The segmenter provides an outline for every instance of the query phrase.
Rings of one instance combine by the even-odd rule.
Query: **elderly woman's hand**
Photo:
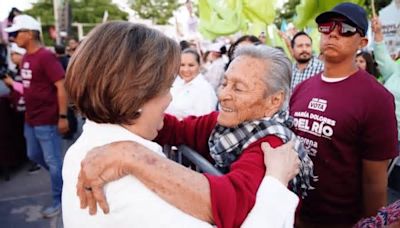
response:
[[[78,179],[77,188],[77,194],[80,200],[80,205],[82,209],[89,207],[89,213],[92,215],[96,214],[97,210],[97,203],[106,215],[109,211],[109,207],[104,194],[103,189],[105,184],[123,177],[129,174],[129,164],[133,157],[129,151],[132,151],[131,147],[139,147],[140,145],[134,142],[128,141],[121,142],[117,142],[94,148],[89,152],[81,163],[81,168]]]
[[[283,145],[274,149],[267,143],[262,143],[261,147],[264,153],[264,162],[267,169],[265,174],[275,178],[282,182],[286,187],[290,180],[294,178],[299,172],[300,166],[300,161],[298,155],[294,149],[292,140],[291,141]]]

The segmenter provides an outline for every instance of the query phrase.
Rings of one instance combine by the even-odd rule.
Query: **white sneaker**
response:
[[[42,211],[42,214],[44,218],[51,218],[58,215],[61,211],[61,204],[60,204],[56,206],[52,206],[48,207]]]

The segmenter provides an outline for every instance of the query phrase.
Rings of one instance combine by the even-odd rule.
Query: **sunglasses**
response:
[[[325,34],[329,34],[334,30],[337,25],[339,29],[339,33],[341,36],[348,37],[355,35],[357,33],[358,33],[362,36],[364,36],[363,32],[357,28],[342,21],[331,21],[327,22],[318,24],[318,31],[321,33]]]

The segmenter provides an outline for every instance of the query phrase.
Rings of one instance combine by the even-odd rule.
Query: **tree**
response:
[[[69,21],[72,23],[75,22],[93,24],[93,26],[85,27],[85,32],[93,28],[95,24],[103,22],[102,21],[105,10],[108,12],[108,20],[128,20],[128,13],[122,11],[114,4],[109,0],[64,0],[64,2],[68,2],[70,7],[70,12],[72,13],[72,17]],[[53,0],[40,0],[36,3],[33,3],[32,8],[23,12],[36,18],[40,18],[42,24],[44,43],[47,45],[51,45],[52,41],[49,35],[49,29],[54,26],[55,21],[54,16]],[[68,36],[76,35],[76,32],[70,30]]]
[[[392,2],[392,0],[375,0],[375,8],[378,15],[379,11],[380,10]],[[371,0],[366,0],[365,3],[366,9],[369,15],[372,15],[371,2]]]
[[[109,12],[108,13],[108,20],[128,20],[128,13],[124,12],[119,9],[117,5],[113,4],[111,0],[72,0],[71,3],[72,10],[73,22],[90,23],[101,23],[105,11]]]
[[[69,0],[70,5],[72,13],[72,18],[71,22],[88,23],[101,23],[105,11],[107,10],[109,15],[109,20],[127,20],[128,16],[126,12],[121,11],[115,4],[111,3],[111,0]],[[40,0],[36,3],[33,3],[33,7],[30,9],[24,12],[34,17],[40,17],[41,21],[43,25],[54,25],[54,17],[53,0]]]
[[[146,19],[150,19],[154,22],[152,23],[163,25],[168,24],[168,20],[173,16],[173,12],[182,4],[179,4],[177,0],[130,0],[129,3],[131,3],[131,8],[136,11],[141,18]]]

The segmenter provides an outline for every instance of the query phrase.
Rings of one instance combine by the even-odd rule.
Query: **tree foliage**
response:
[[[179,4],[177,0],[130,0],[129,3],[131,3],[131,8],[138,13],[139,16],[144,19],[150,19],[154,22],[152,23],[163,25],[168,24],[168,20],[173,16],[173,12],[182,4]]]
[[[106,10],[108,11],[108,20],[128,20],[128,14],[122,11],[114,4],[109,0],[69,0],[70,5],[72,13],[72,18],[71,22],[90,23],[98,23],[102,22],[103,15]],[[50,25],[54,24],[54,17],[53,0],[40,0],[36,3],[34,3],[31,9],[25,11],[25,13],[35,17],[40,17],[43,25]]]
[[[375,8],[377,12],[378,15],[379,11],[380,10],[392,2],[392,0],[375,0]],[[370,14],[368,15],[372,15],[371,2],[371,0],[367,0],[365,1],[365,5],[367,12]]]
[[[279,28],[281,24],[283,19],[284,19],[289,22],[292,22],[296,14],[296,6],[300,4],[302,0],[288,0],[282,7],[281,9],[277,9],[276,13],[277,12],[274,23],[275,23]],[[377,12],[381,9],[389,4],[392,0],[375,0],[375,8]],[[372,15],[371,4],[371,0],[366,0],[364,5],[369,15]]]

